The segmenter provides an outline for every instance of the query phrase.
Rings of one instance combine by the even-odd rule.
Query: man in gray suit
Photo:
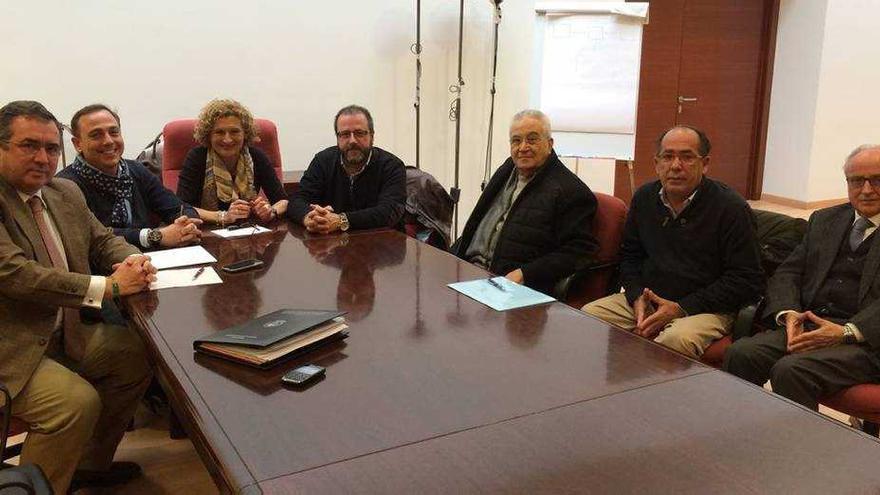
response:
[[[127,481],[141,472],[135,463],[111,463],[118,444],[152,375],[140,340],[129,328],[109,325],[90,319],[85,307],[97,312],[105,298],[122,296],[144,290],[155,277],[155,269],[139,251],[103,226],[91,213],[78,186],[65,179],[53,179],[61,149],[60,125],[53,115],[36,101],[15,101],[0,108],[0,380],[11,392],[13,415],[30,425],[20,461],[41,466],[57,494],[83,486],[106,485]],[[91,266],[110,276],[91,275]]]
[[[758,385],[770,379],[773,391],[816,411],[819,399],[856,384],[880,381],[880,280],[877,276],[880,265],[880,236],[875,233],[880,222],[880,145],[864,145],[855,149],[846,160],[844,168],[850,203],[817,211],[811,216],[807,232],[801,244],[777,270],[769,283],[765,316],[774,318],[779,328],[737,341],[727,351],[724,361],[725,370]]]

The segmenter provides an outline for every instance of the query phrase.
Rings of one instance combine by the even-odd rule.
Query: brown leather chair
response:
[[[164,144],[162,150],[162,180],[165,187],[172,191],[177,192],[178,179],[187,153],[193,148],[199,145],[193,137],[196,119],[179,119],[167,123],[163,130]],[[272,121],[265,119],[254,119],[258,130],[258,140],[253,145],[266,153],[270,159],[279,181],[283,181],[281,155],[278,140],[277,128]]]
[[[617,280],[620,249],[628,206],[620,199],[603,193],[594,193],[597,200],[597,209],[591,230],[600,245],[594,263],[557,283],[555,291],[557,299],[579,309],[589,302],[607,295],[618,287]]]

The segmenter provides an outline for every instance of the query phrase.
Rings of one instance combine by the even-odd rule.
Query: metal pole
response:
[[[461,123],[461,96],[462,86],[465,84],[462,78],[463,46],[464,0],[460,0],[459,38],[458,53],[458,84],[450,86],[449,90],[456,95],[450,110],[450,119],[455,121],[454,166],[454,185],[449,192],[454,202],[453,237],[457,237],[458,233],[458,216],[459,210],[458,206],[460,195],[459,181],[460,171],[460,145]]]
[[[416,0],[416,42],[411,47],[411,51],[416,55],[416,80],[414,105],[416,118],[415,129],[415,167],[420,170],[420,92],[421,66],[420,55],[422,51],[420,29],[421,18],[420,7],[420,0]]]
[[[492,72],[490,90],[490,112],[488,126],[488,133],[486,155],[486,160],[484,168],[484,176],[481,185],[481,191],[484,190],[489,178],[491,167],[493,135],[495,101],[498,52],[498,38],[501,15],[500,1],[494,2],[495,7],[493,44],[493,57]]]

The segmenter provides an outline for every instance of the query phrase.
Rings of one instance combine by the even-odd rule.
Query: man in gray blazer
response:
[[[777,270],[769,283],[765,316],[774,318],[779,328],[739,340],[727,350],[723,369],[760,386],[769,379],[775,392],[814,410],[818,408],[819,399],[856,384],[880,381],[880,280],[877,275],[880,267],[880,235],[875,233],[880,222],[880,145],[864,145],[855,149],[846,160],[844,168],[850,203],[817,211],[811,216],[807,232],[801,244]]]
[[[53,179],[61,149],[60,125],[53,115],[36,101],[15,101],[0,108],[0,380],[11,392],[13,415],[30,425],[20,462],[41,466],[57,494],[67,493],[73,478],[73,488],[122,482],[140,473],[136,463],[111,463],[118,444],[152,375],[140,339],[128,328],[104,324],[91,318],[83,308],[100,309],[103,299],[143,291],[155,277],[155,269],[139,251],[103,226],[90,212],[78,187],[66,179]],[[92,275],[90,266],[110,276]]]

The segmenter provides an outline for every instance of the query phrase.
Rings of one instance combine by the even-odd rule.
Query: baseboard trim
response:
[[[810,210],[819,209],[846,203],[850,200],[847,198],[831,199],[811,202],[807,202],[770,194],[762,193],[761,200],[785,206],[801,209]]]

